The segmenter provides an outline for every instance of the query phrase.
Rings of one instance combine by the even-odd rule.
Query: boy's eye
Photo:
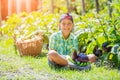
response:
[[[64,23],[61,25],[65,26],[67,24]]]

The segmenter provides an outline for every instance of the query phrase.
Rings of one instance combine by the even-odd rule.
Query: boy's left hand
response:
[[[70,56],[68,54],[66,57],[66,61],[67,60],[74,63],[74,62]]]

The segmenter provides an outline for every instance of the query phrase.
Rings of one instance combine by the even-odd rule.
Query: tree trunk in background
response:
[[[16,0],[13,0],[12,8],[13,6],[12,12],[15,13],[16,13],[17,10],[16,5]]]
[[[21,0],[16,0],[17,14],[19,14],[21,11]]]
[[[111,6],[112,0],[108,0],[108,12],[110,17],[112,17],[112,10]]]
[[[70,7],[69,0],[66,0],[67,6],[68,14],[70,11]]]
[[[99,4],[98,0],[95,0],[96,10],[98,14],[99,12]]]
[[[14,13],[18,13],[16,14],[23,12],[24,11],[29,13],[30,12],[39,10],[38,9],[38,7],[39,1],[43,1],[41,0],[0,0],[0,22],[2,20],[6,20],[7,18],[7,16],[9,16]]]
[[[21,12],[25,12],[26,10],[26,5],[24,0],[21,0]],[[35,6],[35,5],[34,4],[34,6]]]
[[[54,13],[54,0],[51,0],[51,12]]]
[[[0,27],[1,25],[2,18],[1,11],[1,0],[0,1]],[[2,36],[2,31],[0,31],[0,36]]]
[[[31,0],[31,8],[30,6],[31,10],[32,11],[37,11],[38,9],[39,0]],[[28,1],[29,1],[30,0],[28,0]]]
[[[1,0],[0,1],[0,26],[1,24],[2,19],[1,10]]]
[[[1,12],[2,20],[6,20],[7,18],[6,17],[8,14],[8,0],[1,0]],[[3,8],[3,6],[4,6],[4,7]]]
[[[41,10],[42,12],[42,0],[39,0],[38,8],[40,12]]]
[[[82,0],[82,15],[85,15],[85,2],[86,1]]]
[[[25,0],[26,12],[28,12],[28,14],[31,10],[31,0]]]
[[[12,4],[11,0],[8,0],[8,14],[9,16],[12,12]]]
[[[9,17],[12,13],[16,13],[17,8],[16,7],[16,0],[8,0],[8,15]]]

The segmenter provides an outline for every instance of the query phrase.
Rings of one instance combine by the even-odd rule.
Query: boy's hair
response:
[[[67,13],[63,14],[60,18],[60,22],[64,19],[68,19],[72,21],[73,23],[73,18],[71,14],[70,13]]]

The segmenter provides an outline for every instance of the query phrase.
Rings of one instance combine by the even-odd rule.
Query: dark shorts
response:
[[[63,68],[67,66],[63,66],[51,61],[48,59],[48,65],[52,68]]]

